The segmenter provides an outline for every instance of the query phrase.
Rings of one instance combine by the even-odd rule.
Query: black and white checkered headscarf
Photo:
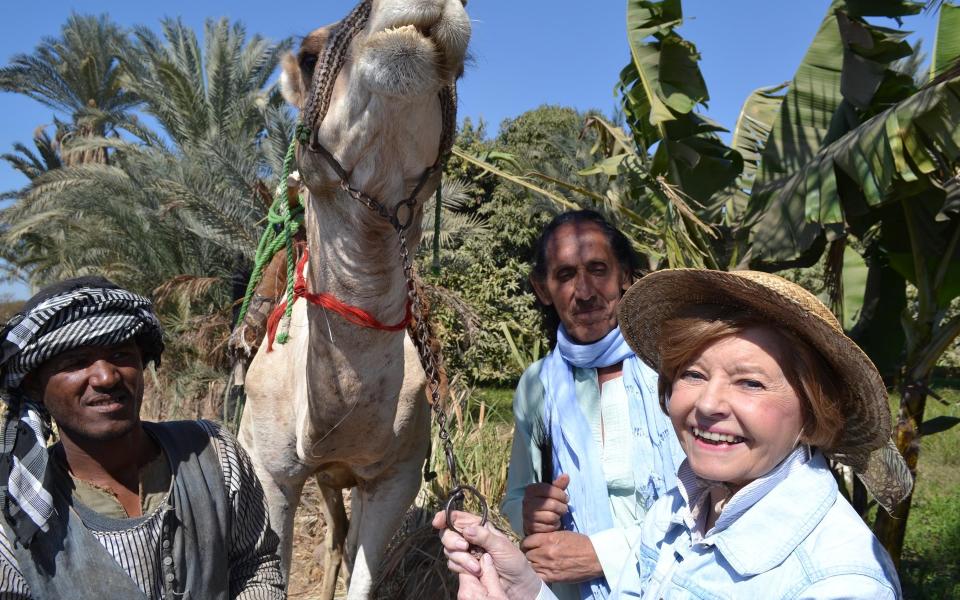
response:
[[[39,400],[30,398],[20,389],[25,377],[52,357],[78,347],[118,345],[134,338],[141,349],[144,362],[153,361],[158,364],[163,348],[161,327],[148,299],[119,288],[102,277],[85,277],[56,284],[39,292],[5,325],[0,338],[0,393],[9,408],[0,446],[0,507],[22,543],[27,544],[38,530],[46,531],[53,507],[47,463],[46,441],[50,433],[50,416]]]

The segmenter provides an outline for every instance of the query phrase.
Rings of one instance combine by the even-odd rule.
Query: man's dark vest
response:
[[[165,600],[226,600],[229,596],[228,556],[231,520],[223,473],[212,441],[206,431],[194,420],[162,423],[143,422],[144,428],[156,439],[168,457],[173,478],[172,489],[164,510],[159,551]],[[56,517],[50,521],[48,532],[38,532],[28,548],[21,545],[5,522],[3,524],[11,541],[19,568],[35,600],[70,598],[74,600],[146,600],[146,596],[97,539],[88,531],[87,526],[98,531],[130,529],[148,518],[116,519],[105,517],[72,500],[66,482],[61,481],[53,493]]]

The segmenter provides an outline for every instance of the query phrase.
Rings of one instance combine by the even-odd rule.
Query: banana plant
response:
[[[634,241],[637,250],[647,257],[651,268],[689,266],[725,268],[730,265],[718,259],[717,242],[720,236],[708,216],[719,212],[711,204],[716,193],[733,185],[744,168],[740,153],[725,145],[716,134],[724,129],[693,109],[710,98],[698,65],[697,48],[674,30],[682,21],[681,0],[650,1],[630,0],[627,4],[627,21],[632,60],[622,71],[618,85],[629,132],[599,117],[591,117],[585,125],[596,141],[592,150],[596,163],[578,172],[578,182],[551,177],[532,169],[517,170],[518,160],[500,160],[495,164],[458,152],[458,155],[511,182],[521,186],[565,210],[587,206],[606,212]],[[587,178],[600,178],[600,189],[583,185]]]
[[[928,83],[917,89],[911,77],[891,67],[896,59],[907,54],[900,33],[868,26],[850,6],[835,6],[839,38],[843,44],[844,63],[839,78],[841,98],[827,131],[832,130],[809,158],[777,179],[776,161],[765,172],[774,182],[764,194],[751,196],[751,203],[765,201],[766,207],[752,206],[758,218],[750,234],[754,259],[779,264],[819,257],[826,244],[850,234],[860,240],[868,270],[859,320],[852,333],[878,363],[876,351],[884,346],[889,354],[881,359],[897,361],[896,381],[901,397],[894,439],[915,477],[922,434],[944,429],[941,424],[924,423],[923,417],[932,369],[960,332],[960,317],[948,316],[947,307],[960,293],[960,90],[960,43],[960,8],[944,1],[940,8],[940,18]],[[880,510],[873,528],[898,563],[912,498],[908,498],[889,515]],[[920,8],[916,3],[882,3],[905,14]],[[916,287],[917,297],[913,308],[907,311],[906,282]],[[890,326],[893,316],[900,322],[899,332]],[[899,356],[890,357],[891,347]]]

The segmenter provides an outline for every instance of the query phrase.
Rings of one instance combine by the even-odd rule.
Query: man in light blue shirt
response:
[[[520,380],[514,400],[515,431],[503,511],[517,533],[525,536],[521,547],[536,571],[562,599],[603,598],[610,594],[608,578],[621,572],[647,508],[674,485],[676,468],[684,457],[669,422],[658,406],[656,374],[634,356],[620,334],[615,315],[621,295],[634,280],[638,263],[626,238],[593,210],[562,214],[546,227],[538,243],[531,280],[551,332],[556,332],[557,345],[546,358],[531,365]]]

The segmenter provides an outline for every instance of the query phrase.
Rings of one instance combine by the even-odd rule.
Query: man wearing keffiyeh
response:
[[[545,315],[546,327],[557,335],[555,347],[544,359],[531,365],[520,379],[514,399],[515,430],[503,511],[517,533],[524,536],[521,546],[536,572],[562,600],[601,600],[609,595],[612,582],[606,576],[618,575],[647,508],[675,485],[676,470],[684,457],[669,421],[659,409],[656,374],[636,357],[619,332],[616,311],[622,294],[633,283],[639,264],[625,236],[592,210],[563,213],[546,226],[536,246],[531,282]]]
[[[84,277],[55,284],[38,292],[0,331],[0,393],[6,406],[0,460],[0,598],[166,598],[172,594],[208,598],[284,598],[274,533],[270,530],[261,489],[247,457],[231,435],[210,422],[149,423],[139,420],[144,388],[144,364],[159,364],[163,346],[162,330],[149,300],[98,277]],[[47,446],[55,425],[58,443]]]

